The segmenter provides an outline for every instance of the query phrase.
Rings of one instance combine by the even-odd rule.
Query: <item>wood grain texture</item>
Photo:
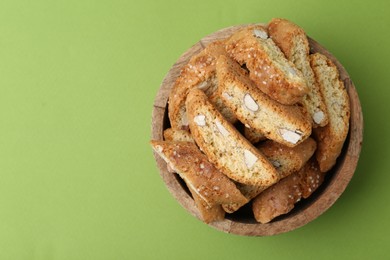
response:
[[[358,161],[361,149],[363,138],[363,117],[360,102],[355,87],[346,70],[333,55],[313,39],[309,38],[310,48],[312,53],[317,52],[322,53],[332,60],[339,70],[341,79],[344,83],[350,98],[351,113],[350,122],[350,130],[342,152],[334,168],[327,174],[327,178],[324,183],[311,197],[300,204],[301,202],[288,214],[277,218],[266,224],[257,223],[251,215],[246,212],[235,214],[227,217],[224,221],[208,224],[219,230],[229,233],[248,236],[267,236],[287,232],[303,226],[318,217],[334,204],[344,191],[354,174]],[[233,33],[246,25],[239,25],[226,28],[205,37],[184,53],[172,67],[167,74],[162,83],[155,99],[152,117],[152,129],[151,138],[154,140],[163,140],[163,131],[168,125],[167,113],[166,113],[168,97],[174,83],[182,68],[189,60],[192,55],[198,53],[210,43],[216,40],[225,39]],[[154,155],[162,178],[167,187],[177,201],[189,212],[200,220],[200,216],[193,200],[176,174],[169,173],[165,162],[155,153]]]

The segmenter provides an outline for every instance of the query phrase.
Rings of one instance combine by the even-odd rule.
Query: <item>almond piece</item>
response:
[[[228,92],[223,92],[222,95],[222,97],[228,100],[232,99],[232,96],[227,93]]]
[[[159,145],[156,145],[155,147],[157,151],[157,152],[161,153],[163,151],[163,147]]]
[[[197,85],[197,88],[203,91],[207,91],[205,90],[209,89],[210,85],[207,81],[204,81],[200,83]]]
[[[244,157],[246,166],[250,169],[255,163],[258,159],[253,153],[248,150],[244,150]]]
[[[244,97],[244,104],[247,109],[253,112],[255,112],[259,109],[259,105],[256,102],[252,97],[250,94],[245,94]]]
[[[320,111],[315,112],[313,115],[313,119],[316,124],[319,124],[324,120],[325,116],[324,112],[320,110]]]
[[[270,161],[274,167],[278,169],[279,168],[282,166],[280,162],[276,160],[270,160]]]
[[[255,37],[260,38],[265,40],[269,37],[268,36],[267,32],[262,30],[256,29],[254,29],[253,32]]]
[[[297,77],[297,72],[294,68],[290,67],[287,67],[287,70],[291,75],[295,77],[296,75]]]
[[[185,112],[182,116],[181,121],[181,123],[184,128],[188,128],[189,123],[187,118],[187,114]]]
[[[215,120],[217,121],[215,123],[219,131],[222,135],[226,137],[229,136],[229,132],[227,130],[221,123],[219,120]]]
[[[205,115],[200,114],[194,117],[194,121],[197,125],[201,126],[205,126],[206,124]]]
[[[293,131],[286,129],[281,129],[279,130],[280,134],[284,140],[290,143],[295,144],[301,139],[302,135],[297,131]]]

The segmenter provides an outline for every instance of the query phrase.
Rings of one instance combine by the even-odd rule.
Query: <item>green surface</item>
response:
[[[390,210],[389,201],[390,139],[389,100],[390,14],[388,1],[172,1],[76,0],[50,1],[41,0],[31,1],[1,0],[0,5],[0,259],[285,259],[385,259],[389,257]],[[285,17],[302,26],[308,34],[330,50],[344,65],[354,81],[362,102],[365,124],[364,145],[357,171],[346,191],[333,207],[316,220],[293,232],[271,237],[243,237],[222,233],[200,222],[185,211],[171,196],[160,178],[149,145],[152,103],[161,81],[171,66],[182,53],[202,37],[224,27],[245,23],[269,21],[273,17]]]

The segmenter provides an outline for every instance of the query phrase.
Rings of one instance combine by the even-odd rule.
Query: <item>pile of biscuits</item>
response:
[[[325,56],[319,53],[310,53],[309,43],[304,30],[288,20],[282,19],[273,19],[266,25],[250,25],[234,33],[227,39],[212,42],[196,55],[184,66],[171,91],[168,102],[169,128],[164,131],[164,140],[151,140],[151,146],[166,161],[169,171],[180,176],[187,186],[204,222],[208,223],[223,220],[226,214],[233,213],[250,202],[254,217],[259,223],[268,223],[278,216],[290,212],[298,201],[308,198],[323,182],[325,174],[336,164],[349,130],[350,107],[348,94],[340,78],[337,67]]]

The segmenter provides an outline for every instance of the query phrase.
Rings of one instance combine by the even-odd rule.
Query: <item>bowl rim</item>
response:
[[[249,236],[268,236],[288,232],[303,226],[315,219],[331,207],[342,194],[353,176],[356,168],[361,150],[363,139],[363,116],[360,101],[355,87],[347,72],[340,62],[327,50],[317,42],[308,36],[311,53],[318,52],[330,58],[339,70],[340,76],[348,93],[350,101],[350,125],[349,134],[344,144],[343,151],[335,167],[328,183],[316,197],[312,199],[311,204],[292,214],[291,212],[284,217],[265,224],[257,223],[244,223],[231,220],[226,218],[222,221],[210,223],[208,225],[227,233]],[[170,91],[182,68],[194,54],[198,53],[213,41],[225,39],[238,30],[251,25],[260,25],[267,26],[263,23],[258,23],[254,24],[245,24],[228,27],[217,31],[204,37],[181,55],[165,76],[160,86],[153,105],[151,135],[151,140],[163,140],[164,123],[167,116],[167,103]],[[155,151],[153,153],[161,176],[168,189],[175,199],[191,214],[201,220],[199,213],[192,198],[183,188],[176,175],[168,172],[166,164]]]

